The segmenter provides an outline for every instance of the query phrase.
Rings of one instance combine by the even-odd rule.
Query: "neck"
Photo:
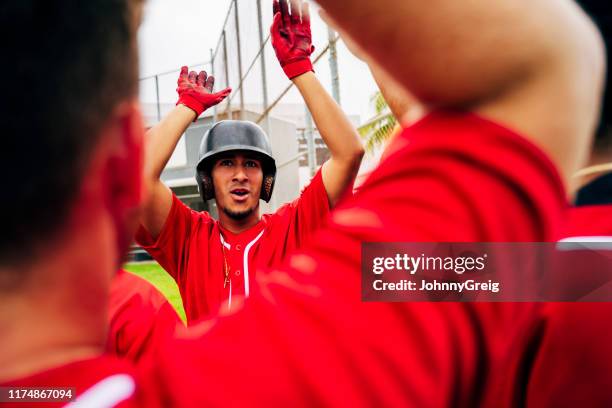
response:
[[[2,288],[0,315],[0,382],[19,378],[72,362],[100,355],[105,348],[107,336],[107,307],[110,281],[116,270],[112,237],[110,230],[93,234],[85,228],[103,221],[89,220],[79,227],[84,231],[67,237],[61,235],[48,240],[47,249],[35,254],[35,260],[28,265],[17,268],[5,267],[0,273],[17,274],[26,278],[9,288]]]
[[[247,230],[255,226],[260,220],[259,209],[255,209],[250,215],[243,219],[237,220],[231,217],[221,210],[219,213],[219,221],[222,226],[229,231],[235,234],[238,234]]]
[[[2,307],[0,314],[0,382],[23,377],[71,362],[100,355],[105,343],[105,313],[87,316],[92,310],[82,303],[83,293],[69,292],[43,278],[43,282],[28,283],[26,288],[2,294]],[[36,274],[35,279],[42,275]],[[89,272],[83,269],[82,273]]]
[[[89,330],[90,325],[77,325],[67,320],[69,313],[62,316],[51,312],[51,308],[39,302],[35,304],[21,299],[3,300],[3,310],[0,314],[0,330],[3,334],[0,339],[0,383],[24,377],[76,361],[94,357],[100,355],[103,351],[102,333]]]

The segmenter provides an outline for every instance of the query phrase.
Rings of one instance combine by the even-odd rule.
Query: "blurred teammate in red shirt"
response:
[[[398,304],[360,302],[360,243],[366,241],[547,241],[556,237],[563,223],[566,184],[581,162],[576,152],[586,152],[594,127],[603,77],[603,52],[596,30],[573,2],[540,0],[519,8],[514,1],[436,2],[425,7],[414,1],[370,0],[320,2],[346,31],[399,82],[411,90],[432,112],[394,140],[392,152],[361,188],[359,195],[339,205],[329,224],[304,251],[291,256],[284,267],[259,276],[251,295],[240,309],[175,335],[136,366],[103,354],[107,288],[137,218],[131,216],[140,199],[140,177],[137,164],[142,133],[136,102],[135,26],[125,3],[76,2],[64,14],[56,2],[52,7],[8,4],[3,11],[1,29],[11,41],[6,56],[20,66],[1,101],[8,134],[28,135],[46,151],[27,180],[47,192],[62,187],[65,158],[55,163],[50,154],[60,140],[86,160],[71,173],[72,195],[62,195],[51,226],[27,217],[27,191],[8,189],[13,207],[3,223],[28,222],[29,232],[1,242],[3,306],[0,312],[0,380],[3,386],[75,386],[82,405],[174,406],[299,404],[303,405],[506,406],[523,405],[542,322],[538,305]],[[34,38],[39,52],[52,52],[57,62],[41,76],[36,76],[31,61]],[[33,144],[28,139],[12,137],[2,171]],[[93,56],[131,64],[120,67],[132,76],[107,82],[115,64],[85,64]],[[39,129],[24,128],[18,115],[32,99],[40,104],[27,115]],[[86,69],[96,66],[95,88],[80,82],[67,89],[61,81],[95,77]],[[38,31],[58,33],[78,25],[79,38],[37,35]],[[97,127],[80,126],[83,112],[98,112]],[[73,132],[58,125],[48,112],[64,112]],[[111,98],[107,109],[86,110],[103,96]],[[50,241],[31,241],[42,234],[54,234]],[[26,96],[21,92],[28,81],[36,82]],[[94,247],[97,262],[92,263],[86,248]]]
[[[167,335],[172,335],[177,325],[182,325],[180,318],[168,300],[149,282],[131,273],[120,270],[114,278],[110,289],[109,312],[109,329],[107,347],[109,352],[136,362],[149,350],[155,347],[157,343]]]

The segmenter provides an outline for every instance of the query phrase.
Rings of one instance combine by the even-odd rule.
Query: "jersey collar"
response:
[[[236,234],[224,228],[219,222],[219,226],[221,241],[229,250],[237,245],[241,245],[243,248],[255,239],[264,229],[266,224],[263,217],[257,224],[247,230],[240,233]]]

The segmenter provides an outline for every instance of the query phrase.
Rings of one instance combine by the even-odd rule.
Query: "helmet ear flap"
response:
[[[261,199],[262,199],[266,202],[270,201],[274,185],[275,177],[269,174],[264,176],[263,184],[261,194]]]
[[[212,182],[212,178],[207,174],[205,173],[201,173],[202,184],[205,200],[209,200],[213,198],[214,198],[214,187]]]
[[[196,173],[196,178],[199,192],[204,202],[213,198],[214,198],[214,188],[211,176],[205,171],[199,169]]]

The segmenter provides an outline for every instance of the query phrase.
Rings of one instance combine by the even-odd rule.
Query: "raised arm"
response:
[[[179,100],[176,107],[159,123],[147,132],[147,147],[145,155],[145,174],[151,185],[150,194],[145,204],[143,216],[141,222],[154,239],[158,236],[166,220],[172,205],[172,194],[170,190],[160,179],[161,174],[168,162],[180,138],[191,122],[197,119],[206,109],[219,103],[230,93],[231,89],[226,89],[217,93],[212,93],[214,85],[214,77],[208,75],[203,71],[198,74],[192,71],[188,73],[188,67],[182,67],[178,82],[178,88]]]
[[[313,50],[308,4],[298,0],[290,0],[291,12],[288,8],[289,3],[285,0],[274,0],[274,20],[271,30],[272,44],[280,63],[288,77],[294,82],[310,111],[318,129],[331,154],[330,159],[322,167],[322,179],[332,208],[347,189],[351,187],[359,168],[364,151],[357,132],[342,110],[314,75],[310,56]]]
[[[322,171],[322,177],[331,207],[333,207],[347,189],[351,187],[359,169],[364,152],[358,133],[333,98],[329,95],[320,82],[312,72],[308,72],[293,79],[293,80],[303,97],[312,115],[314,122],[330,152],[330,159],[323,164]]]
[[[596,121],[604,72],[603,47],[594,27],[571,0],[500,1],[474,0],[467,1],[441,0],[423,7],[422,2],[411,0],[359,0],[351,1],[321,0],[320,4],[342,32],[352,37],[370,59],[374,60],[421,101],[431,107],[446,107],[470,110],[488,117],[518,131],[544,149],[551,156],[567,181],[585,156]],[[543,24],[540,18],[547,14],[550,18]]]

